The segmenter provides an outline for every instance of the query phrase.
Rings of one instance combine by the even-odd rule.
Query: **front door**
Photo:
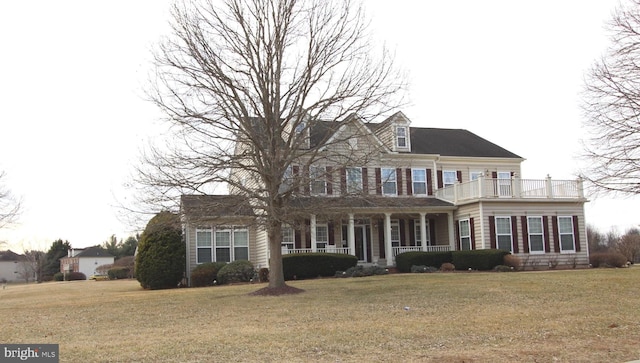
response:
[[[370,234],[366,232],[368,232],[368,225],[356,225],[354,228],[355,245],[356,255],[359,261],[364,262],[368,262],[368,246],[369,238]]]

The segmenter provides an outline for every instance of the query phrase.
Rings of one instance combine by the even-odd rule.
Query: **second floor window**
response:
[[[382,188],[382,195],[397,195],[396,172],[396,168],[381,168]]]
[[[310,170],[310,186],[312,194],[327,194],[326,187],[326,171],[325,167],[311,166],[309,170]]]
[[[454,185],[457,179],[457,172],[455,171],[451,171],[445,170],[442,172],[443,178],[443,186],[445,187],[449,186]]]
[[[347,193],[349,194],[362,192],[362,168],[347,168],[346,173]]]
[[[402,148],[404,148],[408,147],[407,138],[407,127],[401,126],[403,127],[396,127],[396,133],[397,147]]]
[[[426,174],[426,169],[412,169],[413,191],[413,195],[427,195]]]

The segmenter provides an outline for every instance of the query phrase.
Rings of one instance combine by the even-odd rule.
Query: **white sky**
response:
[[[150,65],[150,48],[167,29],[169,0],[61,1],[37,0],[27,1],[0,1],[0,169],[8,172],[8,188],[24,199],[24,210],[19,227],[0,231],[0,241],[7,241],[12,249],[32,248],[47,249],[56,238],[67,240],[76,248],[103,243],[112,233],[123,239],[133,233],[118,214],[117,201],[127,198],[126,184],[139,154],[139,149],[157,129],[158,112],[142,95]],[[581,124],[579,97],[584,73],[609,45],[603,28],[618,0],[453,1],[364,0],[376,38],[396,50],[396,62],[410,73],[412,106],[401,109],[417,127],[465,128],[527,159],[523,165],[523,177],[535,179],[550,175],[555,179],[573,178],[577,167],[574,157],[580,150]],[[631,212],[634,201],[599,198],[587,204],[587,221],[604,231],[615,225],[622,231],[639,222]]]

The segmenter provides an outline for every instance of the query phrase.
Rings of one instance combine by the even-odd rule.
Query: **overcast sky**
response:
[[[56,238],[67,240],[76,248],[103,243],[112,233],[123,239],[135,232],[123,222],[120,209],[113,207],[128,196],[126,187],[141,147],[158,131],[158,111],[142,96],[150,66],[150,48],[168,29],[169,0],[93,1],[8,0],[0,3],[0,169],[8,173],[7,187],[23,198],[24,211],[18,227],[0,231],[0,241],[7,241],[11,249],[32,248],[47,249]],[[580,152],[581,122],[579,98],[584,73],[609,45],[604,27],[618,0],[568,0],[512,1],[508,0],[412,1],[366,0],[365,5],[371,17],[375,38],[395,50],[397,64],[409,72],[412,85],[408,95],[413,103],[402,110],[417,127],[465,128],[525,158],[522,177],[533,179],[544,178],[548,173],[555,179],[572,179],[578,171],[575,156]],[[631,212],[634,201],[599,198],[587,204],[587,221],[604,231],[615,225],[622,231],[639,223]]]

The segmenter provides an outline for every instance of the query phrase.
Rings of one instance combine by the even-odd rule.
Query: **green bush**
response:
[[[140,238],[135,266],[135,274],[142,287],[146,289],[161,289],[177,287],[184,275],[186,255],[185,246],[182,240],[182,230],[179,216],[169,212],[161,212],[150,220]]]
[[[468,269],[486,271],[492,270],[495,266],[503,264],[504,256],[510,253],[509,252],[501,249],[487,249],[489,250],[453,251],[452,254],[452,262],[458,270],[466,270]]]
[[[244,260],[237,260],[227,264],[220,269],[217,274],[217,280],[218,284],[224,284],[240,282],[249,282],[254,278],[255,274],[255,269],[253,265],[250,261]]]
[[[53,280],[56,281],[63,281],[64,279],[64,274],[62,272],[58,272],[53,275]]]
[[[415,265],[418,266],[440,266],[444,263],[448,262],[452,262],[452,254],[450,251],[442,252],[431,252],[414,251],[398,254],[396,257],[396,266],[399,272],[411,272],[411,267]]]
[[[493,270],[497,272],[510,272],[515,271],[513,267],[506,265],[496,265]]]
[[[358,266],[351,267],[345,271],[337,271],[335,275],[337,277],[361,277],[377,275],[383,275],[388,274],[388,269],[378,266],[369,266],[365,267],[360,265]]]
[[[436,272],[439,270],[436,268],[431,266],[419,265],[414,265],[412,266],[411,267],[411,273],[429,273]]]
[[[615,252],[598,252],[594,253],[590,253],[589,260],[592,267],[625,267],[627,263],[627,258],[623,255],[619,253]]]
[[[107,275],[109,276],[109,279],[124,279],[128,278],[131,274],[131,270],[127,267],[113,267],[107,271]]]
[[[73,281],[82,280],[86,280],[87,278],[85,274],[81,272],[70,272],[65,275],[66,281]]]
[[[191,286],[194,287],[212,286],[214,281],[218,280],[218,274],[219,270],[228,264],[224,262],[212,262],[201,264],[195,267],[191,274]]]
[[[326,277],[335,275],[337,271],[344,271],[357,265],[357,256],[333,253],[302,253],[300,254],[291,254],[283,256],[283,270],[285,280],[313,278],[320,276]]]

